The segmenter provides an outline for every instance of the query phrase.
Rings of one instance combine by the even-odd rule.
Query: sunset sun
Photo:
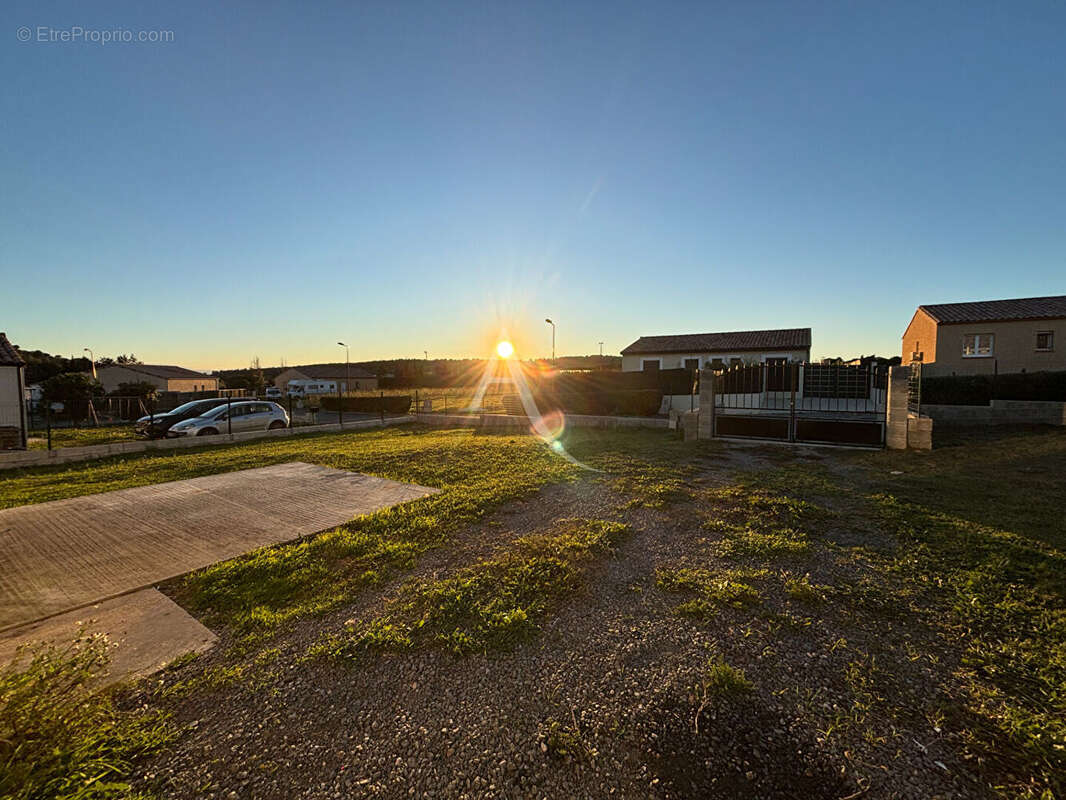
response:
[[[511,342],[504,339],[497,344],[496,349],[497,354],[500,358],[507,359],[511,357],[514,352],[514,348]]]

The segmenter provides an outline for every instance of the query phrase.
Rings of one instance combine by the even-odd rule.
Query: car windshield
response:
[[[203,401],[190,401],[175,408],[167,412],[160,412],[167,414],[181,414],[185,412],[193,410],[200,406]]]

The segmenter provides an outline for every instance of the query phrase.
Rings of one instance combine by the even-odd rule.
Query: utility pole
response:
[[[604,342],[600,341],[602,342],[599,342],[599,354],[602,359],[603,356],[603,348]]]
[[[556,339],[556,326],[552,319],[546,317],[545,322],[552,326],[552,361],[554,362],[556,360],[555,337]]]

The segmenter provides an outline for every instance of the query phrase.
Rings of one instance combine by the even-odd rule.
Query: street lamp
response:
[[[348,345],[342,342],[337,342],[338,345],[344,347],[346,351],[346,374],[345,393],[350,392],[350,368],[349,349]]]
[[[346,378],[345,387],[340,399],[339,410],[339,420],[342,427],[343,425],[343,418],[344,396],[350,389],[350,369],[349,348],[347,344],[343,342],[337,342],[338,345],[344,347],[346,352]]]
[[[555,341],[556,325],[550,318],[546,318],[544,321],[552,326],[552,361],[554,362],[556,357],[555,352]]]
[[[92,349],[85,347],[87,348],[83,348],[83,352],[87,352],[90,354],[91,366],[91,371],[94,381],[97,377],[95,362],[95,358]]]

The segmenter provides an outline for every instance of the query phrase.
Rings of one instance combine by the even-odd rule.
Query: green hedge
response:
[[[411,395],[387,395],[383,398],[371,396],[344,396],[344,410],[348,412],[369,413],[381,413],[383,403],[385,413],[407,413],[411,405]],[[321,408],[331,411],[338,411],[340,404],[340,398],[332,395],[322,395],[321,400]]]
[[[999,374],[995,375],[979,375],[922,377],[922,404],[967,405],[987,405],[992,399],[1007,400],[1052,401],[1066,402],[1066,371]]]

